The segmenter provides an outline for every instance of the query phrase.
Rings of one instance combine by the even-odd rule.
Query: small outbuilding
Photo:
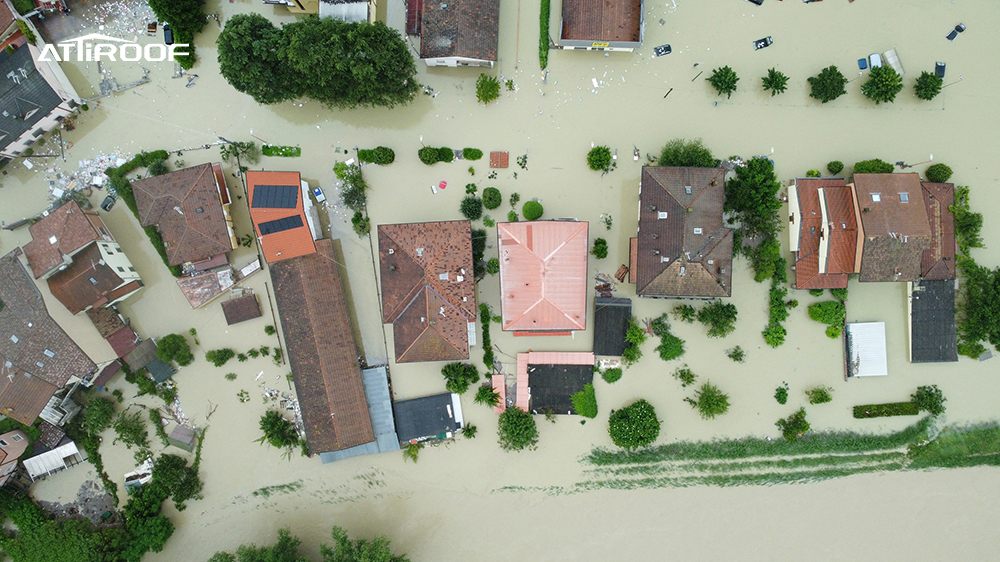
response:
[[[887,357],[884,322],[864,322],[846,324],[845,346],[846,366],[846,377],[887,376]]]
[[[605,356],[621,356],[625,348],[625,337],[628,327],[628,323],[631,318],[631,300],[627,298],[596,297],[595,302],[594,337],[593,344],[594,355]]]
[[[454,393],[444,393],[435,395],[412,399],[395,401],[393,405],[396,427],[396,434],[401,442],[417,441],[434,438],[445,438],[464,426],[464,420],[459,395]]]

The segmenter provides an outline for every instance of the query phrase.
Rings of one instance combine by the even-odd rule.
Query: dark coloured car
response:
[[[172,30],[169,24],[163,24],[164,43],[167,45],[172,45],[174,42],[174,35]]]

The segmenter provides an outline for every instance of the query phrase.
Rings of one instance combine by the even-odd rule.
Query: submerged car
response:
[[[960,22],[946,37],[950,42],[956,39],[959,33],[965,32],[966,26]]]
[[[771,45],[773,41],[771,36],[767,36],[767,37],[754,41],[754,46],[755,50],[759,50],[767,47]]]

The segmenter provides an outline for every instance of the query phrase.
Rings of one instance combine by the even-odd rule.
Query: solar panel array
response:
[[[257,208],[296,208],[299,186],[289,185],[259,185],[254,188],[251,206]]]
[[[301,227],[304,225],[300,215],[293,216],[266,222],[259,224],[259,229],[262,236]]]

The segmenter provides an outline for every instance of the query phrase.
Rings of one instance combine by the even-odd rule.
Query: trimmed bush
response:
[[[418,149],[418,156],[421,162],[427,165],[433,165],[439,161],[439,153],[437,148],[426,146]]]
[[[592,255],[599,259],[603,259],[607,257],[608,253],[608,246],[606,240],[602,238],[595,239],[593,247],[591,251]]]
[[[373,149],[362,149],[358,151],[358,159],[363,162],[373,163],[380,165],[387,165],[393,163],[395,158],[394,151],[387,147],[379,146]]]
[[[482,217],[483,207],[483,200],[474,195],[466,195],[463,199],[460,205],[460,210],[463,216],[465,216],[469,221],[478,220]]]
[[[838,161],[832,161],[827,164],[827,170],[832,176],[836,176],[838,174],[843,170],[844,166],[842,162]]]
[[[660,422],[657,418],[653,406],[644,399],[640,399],[628,406],[619,410],[612,410],[609,419],[609,435],[616,446],[630,450],[644,447],[654,442],[658,436],[661,428]]]
[[[526,220],[531,221],[539,219],[544,213],[543,207],[538,201],[527,201],[522,208],[522,214]]]
[[[913,415],[919,415],[919,410],[917,405],[912,402],[901,402],[897,403],[876,404],[855,406],[853,409],[853,417],[859,419],[882,417]]]
[[[948,181],[952,175],[952,169],[948,166],[942,163],[934,164],[928,167],[925,174],[928,181],[934,183],[944,183]]]
[[[571,397],[573,408],[576,414],[592,419],[596,417],[598,413],[598,407],[593,385],[588,383],[583,390],[573,394]]]
[[[483,154],[482,150],[474,148],[464,148],[462,151],[464,159],[474,161],[478,160],[482,158]]]
[[[487,209],[492,210],[497,208],[502,204],[503,200],[501,192],[496,187],[488,187],[483,190],[482,197],[483,206]]]

